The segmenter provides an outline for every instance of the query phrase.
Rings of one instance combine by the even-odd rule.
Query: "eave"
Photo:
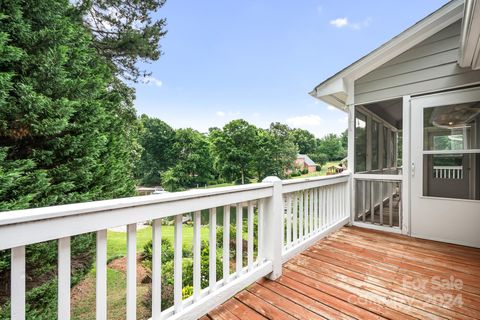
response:
[[[474,70],[480,70],[480,1],[476,0],[466,0],[465,3],[464,18],[462,22],[462,27],[458,62],[461,67],[470,68]]]
[[[310,92],[310,95],[342,110],[346,111],[346,105],[353,103],[353,82],[363,76],[372,71],[443,29],[455,22],[462,19],[464,11],[464,0],[453,0],[420,21],[373,51],[318,85]]]

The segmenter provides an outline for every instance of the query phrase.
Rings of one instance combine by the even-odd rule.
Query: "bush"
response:
[[[308,174],[309,173],[308,168],[304,168],[301,172],[303,174]]]
[[[292,177],[296,177],[301,176],[301,172],[299,171],[294,171],[289,175]]]
[[[173,305],[174,260],[174,247],[168,239],[162,238],[162,252],[161,256],[162,262],[162,311]],[[190,248],[184,247],[182,251],[182,288],[183,286],[182,294],[185,298],[193,293],[193,265],[192,252]],[[209,247],[208,242],[204,241],[201,244],[201,287],[206,288],[209,284]],[[144,252],[142,256],[142,262],[147,269],[151,272],[152,262],[152,243],[150,240],[144,247]],[[223,274],[222,266],[223,268],[222,260],[217,255],[216,263],[217,279],[221,279]],[[147,308],[151,308],[151,289],[145,299],[144,304]]]
[[[326,154],[322,153],[317,153],[319,154],[315,154],[309,155],[312,160],[318,165],[323,166],[328,162],[329,158],[330,157]]]

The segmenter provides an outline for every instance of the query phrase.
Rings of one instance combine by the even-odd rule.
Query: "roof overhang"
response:
[[[372,71],[448,26],[462,18],[464,14],[464,0],[452,0],[436,11],[373,51],[318,85],[308,94],[338,108],[346,112],[346,105],[353,103],[353,85],[354,81]],[[472,0],[477,3],[478,8],[478,0]]]
[[[470,68],[474,70],[480,70],[480,1],[476,0],[466,0],[465,3],[464,17],[462,23],[459,57],[458,62],[461,67]]]

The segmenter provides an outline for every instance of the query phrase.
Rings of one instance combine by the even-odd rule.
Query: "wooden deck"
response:
[[[311,247],[284,265],[283,276],[275,281],[262,279],[244,290],[228,301],[208,314],[203,319],[380,319],[480,319],[480,249],[471,248],[353,227],[345,227]],[[442,288],[441,281],[445,282]]]

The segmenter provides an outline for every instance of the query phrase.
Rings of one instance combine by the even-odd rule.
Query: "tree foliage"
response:
[[[139,69],[138,62],[157,61],[162,54],[159,43],[166,33],[166,22],[164,18],[154,20],[155,14],[164,4],[166,0],[129,0],[125,1],[115,0],[79,0],[77,4],[77,10],[83,17],[84,24],[89,30],[93,37],[92,45],[110,64],[118,75],[125,79],[136,81],[141,77],[148,75],[147,71]]]
[[[161,175],[172,166],[175,164],[175,154],[173,150],[173,146],[175,141],[175,130],[161,120],[156,118],[151,118],[143,114],[140,118],[142,129],[139,138],[139,142],[143,147],[141,158],[136,167],[136,177],[140,184],[148,186],[157,186],[161,184]]]
[[[286,125],[277,122],[270,125],[269,129],[265,130],[260,130],[258,146],[255,155],[255,168],[259,180],[264,178],[270,175],[274,175],[281,178],[285,177],[287,170],[292,168],[295,159],[298,152],[297,146],[294,142],[293,138],[291,134],[291,129]]]
[[[291,131],[291,134],[294,142],[298,147],[298,152],[301,154],[307,154],[309,155],[315,153],[317,148],[317,142],[315,136],[307,130],[301,129],[296,128]]]
[[[173,148],[174,165],[167,170],[162,175],[162,183],[166,190],[171,191],[176,191],[181,190],[187,187],[192,187],[201,185],[205,185],[212,176],[213,172],[213,160],[210,154],[209,142],[206,136],[195,130],[188,128],[186,129],[178,129],[175,133]]]
[[[215,129],[211,130],[210,135],[213,153],[215,160],[215,165],[220,174],[231,181],[236,180],[240,180],[243,185],[248,179],[253,166],[254,154],[257,148],[257,128],[241,118],[240,120],[234,120],[225,125],[222,129]]]
[[[82,24],[77,10],[66,0],[13,0],[0,2],[0,211],[112,198],[133,195],[135,188],[132,172],[139,153],[139,147],[136,141],[138,126],[132,102],[133,92],[117,80],[108,60],[97,53],[92,44],[92,36]],[[27,246],[27,278],[36,280],[27,284],[27,309],[30,317],[38,319],[54,317],[56,288],[52,283],[56,268],[56,241]],[[92,261],[91,250],[94,246],[94,237],[88,234],[72,238],[72,261],[73,279],[86,270]],[[0,252],[0,280],[8,289],[9,252]]]
[[[318,145],[317,152],[321,154],[325,154],[328,156],[328,160],[332,161],[335,160],[340,160],[346,157],[346,150],[343,146],[341,137],[337,135],[332,133],[327,135],[324,137],[318,140]]]

